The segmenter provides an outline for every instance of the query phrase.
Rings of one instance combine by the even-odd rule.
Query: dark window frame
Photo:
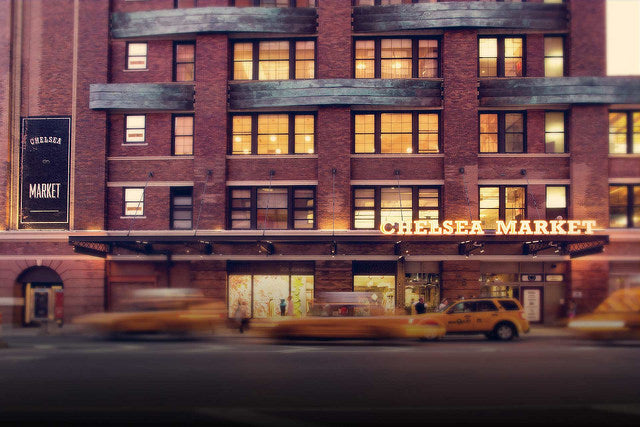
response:
[[[177,82],[195,82],[196,64],[196,41],[174,41],[173,46],[173,62],[172,81]],[[178,62],[177,57],[177,51],[179,45],[189,45],[193,46],[193,62]],[[179,64],[193,64],[193,80],[177,80],[177,68]]]
[[[287,155],[302,155],[311,156],[317,154],[317,134],[318,130],[317,123],[317,112],[313,111],[307,112],[300,111],[292,112],[281,112],[275,111],[273,112],[241,113],[231,113],[228,124],[229,128],[228,135],[228,149],[227,154],[236,156],[241,155],[259,155],[264,156]],[[288,153],[278,154],[258,154],[258,116],[263,115],[279,115],[285,113],[288,117]],[[313,153],[295,153],[295,117],[309,115],[314,117],[314,132],[313,130],[314,140]],[[240,116],[247,116],[251,117],[251,148],[250,153],[246,154],[242,153],[233,153],[233,118]]]
[[[612,153],[609,145],[608,154],[618,154],[620,155],[625,154],[640,154],[640,152],[634,153],[634,147],[633,134],[634,136],[633,127],[633,114],[640,114],[640,110],[623,110],[615,109],[613,110],[609,110],[608,113],[614,113],[625,114],[627,118],[626,140],[627,148],[626,153]],[[610,121],[609,126],[608,135],[611,135],[610,128]]]
[[[626,187],[627,191],[626,213],[627,223],[626,227],[611,227],[611,211],[612,207],[609,199],[609,228],[622,229],[636,228],[640,228],[640,224],[634,226],[633,220],[634,208],[638,207],[640,210],[640,199],[635,201],[634,188],[636,187],[640,187],[640,184],[619,184],[611,183],[609,186],[609,192],[611,191],[611,187]]]
[[[125,63],[125,70],[138,71],[148,70],[149,66],[148,62],[149,52],[149,43],[145,41],[126,42]],[[142,44],[146,45],[146,53],[144,56],[140,55],[130,55],[130,44]],[[145,68],[129,68],[129,59],[133,57],[145,57]]]
[[[126,114],[124,115],[124,119],[123,128],[124,126],[123,144],[143,144],[147,143],[146,133],[147,115],[145,114]],[[127,125],[127,118],[130,116],[144,116],[145,126],[146,127],[142,128],[144,131],[144,137],[143,141],[128,141],[127,138],[127,130],[130,129],[141,129],[139,128],[129,128]]]
[[[478,111],[478,154],[520,154],[527,153],[527,111]],[[481,146],[481,125],[480,116],[483,114],[498,114],[498,144],[497,151],[494,152],[482,151]],[[522,133],[523,137],[523,151],[505,151],[505,142],[507,133],[506,130],[506,114],[521,114],[523,122],[523,129]]]
[[[524,211],[524,219],[528,218],[528,194],[527,189],[529,188],[525,185],[478,185],[478,218],[480,218],[480,211],[483,209],[490,209],[494,210],[496,208],[481,208],[480,204],[481,198],[481,188],[499,188],[498,199],[499,203],[498,212],[498,220],[505,221],[506,215],[505,196],[507,188],[524,188],[524,201],[523,205]]]
[[[259,225],[257,220],[258,214],[257,200],[258,190],[270,188],[273,189],[281,189],[283,188],[287,190],[287,226],[286,230],[316,230],[318,221],[317,214],[317,190],[316,186],[278,186],[237,186],[229,187],[227,193],[228,200],[227,207],[227,230],[264,230]],[[312,209],[306,208],[296,208],[295,203],[295,190],[311,190],[313,193],[313,227],[309,228],[295,228],[295,211],[307,211]],[[250,206],[247,208],[233,208],[233,190],[250,190]],[[249,218],[250,228],[232,228],[232,217],[234,211],[250,212]],[[267,228],[267,230],[282,230],[280,229],[275,229]]]
[[[554,220],[560,215],[564,220],[568,219],[570,199],[570,185],[545,185],[545,216],[546,220]],[[546,206],[547,190],[550,187],[565,187],[565,208],[550,208]]]
[[[382,61],[381,52],[381,41],[395,39],[410,39],[412,42],[412,70],[410,78],[431,79],[436,79],[441,78],[442,66],[442,36],[376,36],[370,37],[359,36],[353,37],[352,52],[353,78],[356,79],[356,41],[374,41],[374,78],[381,79],[381,65]],[[419,59],[419,40],[433,40],[437,41],[438,47],[438,55],[436,60],[437,64],[437,72],[435,77],[418,77]]]
[[[262,6],[261,4],[261,0],[252,0],[253,4],[253,7],[282,7],[280,6]],[[297,4],[297,0],[288,0],[289,6],[285,6],[288,7],[308,7],[306,6],[298,6]],[[230,0],[230,6],[236,6],[235,1],[236,0]],[[317,7],[317,3],[315,6],[307,6],[310,7]],[[249,7],[247,6],[237,6],[240,7]]]
[[[434,111],[427,110],[419,111],[414,110],[410,111],[392,110],[394,111],[352,111],[351,120],[351,154],[361,154],[410,155],[421,154],[434,155],[443,153],[443,134],[442,130],[443,122],[442,115],[440,110]],[[381,153],[381,114],[412,114],[412,153]],[[438,152],[427,152],[421,153],[419,150],[419,114],[436,114],[438,117]],[[374,115],[374,152],[370,153],[362,153],[356,152],[356,138],[355,117],[358,115]]]
[[[259,46],[260,42],[274,42],[285,41],[289,43],[289,76],[286,80],[316,80],[318,75],[318,55],[317,38],[313,37],[295,37],[291,38],[257,39],[234,39],[229,45],[230,50],[229,73],[229,79],[231,82],[236,81],[282,81],[280,80],[259,80],[259,65],[260,61],[259,54]],[[314,75],[313,79],[296,79],[295,75],[296,55],[296,41],[314,41]],[[252,78],[248,80],[234,80],[234,73],[235,62],[234,53],[234,47],[236,43],[240,44],[247,43],[252,43]]]
[[[195,140],[195,114],[179,114],[172,114],[171,119],[171,155],[179,157],[188,156],[194,156]],[[191,117],[193,122],[191,137],[191,154],[176,154],[176,146],[175,144],[176,140],[176,136],[190,136],[188,135],[176,135],[175,124],[177,117]]]
[[[521,34],[515,34],[511,35],[478,35],[478,42],[477,74],[478,78],[496,78],[500,77],[513,78],[522,78],[527,77],[526,72],[527,57],[526,52],[526,36]],[[522,76],[505,76],[505,39],[509,38],[518,38],[522,39]],[[480,54],[479,50],[480,43],[480,39],[497,39],[497,61],[496,76],[481,76],[480,61]]]
[[[351,186],[351,204],[352,208],[350,226],[351,230],[379,230],[381,223],[382,210],[381,201],[381,192],[382,188],[395,188],[398,186],[388,185],[378,185],[374,186],[368,185]],[[412,194],[412,215],[411,222],[419,219],[419,189],[435,189],[438,193],[438,214],[439,222],[442,223],[443,213],[443,201],[442,197],[443,189],[441,185],[402,185],[402,182],[399,187],[407,188],[411,188]],[[356,209],[356,190],[360,189],[374,190],[374,204],[373,208]],[[355,228],[356,210],[374,210],[374,228]]]
[[[193,217],[194,211],[193,200],[193,187],[170,187],[170,229],[174,230],[188,230],[193,229],[194,224],[193,223],[194,218]],[[187,228],[181,227],[174,227],[174,219],[175,221],[174,213],[176,211],[191,211],[191,226]],[[174,202],[176,196],[187,196],[191,198],[191,204],[188,209],[185,205],[180,205],[176,206]]]

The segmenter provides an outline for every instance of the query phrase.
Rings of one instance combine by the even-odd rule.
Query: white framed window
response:
[[[124,188],[124,216],[144,216],[144,188]]]
[[[125,118],[125,143],[141,143],[145,142],[146,115],[126,115]]]
[[[147,43],[127,43],[127,52],[126,69],[130,70],[134,70],[147,69]]]

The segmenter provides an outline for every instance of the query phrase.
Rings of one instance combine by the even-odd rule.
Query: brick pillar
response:
[[[572,299],[577,303],[577,313],[590,312],[608,296],[609,266],[609,261],[593,261],[586,259],[577,259],[570,262],[570,281],[571,285],[568,291],[567,300]]]
[[[544,36],[541,34],[528,34],[525,39],[526,76],[529,77],[544,77]]]
[[[227,140],[227,98],[228,42],[227,35],[199,35],[196,40],[196,83],[194,159],[194,229],[200,212],[199,229],[210,229],[221,230],[225,228],[226,166]],[[201,209],[205,182],[208,182]]]
[[[12,77],[11,70],[11,29],[13,24],[12,15],[12,2],[9,0],[0,0],[0,10],[4,11],[0,15],[0,150],[6,157],[10,151],[11,129],[12,125],[11,116],[11,81]],[[0,230],[7,230],[10,224],[9,215],[9,196],[11,193],[9,185],[11,170],[10,163],[3,161],[0,165]]]
[[[450,219],[466,219],[478,217],[478,192],[477,188],[478,170],[478,141],[477,54],[477,32],[472,30],[446,31],[443,38],[442,55],[442,74],[444,81],[443,141],[444,153],[444,178],[445,182],[443,202],[445,208],[444,217]],[[470,202],[470,208],[467,203],[467,194]],[[464,167],[464,173],[459,172]]]
[[[226,261],[192,261],[190,264],[190,280],[191,286],[201,290],[206,296],[226,301],[227,297],[227,289],[226,282],[227,278]]]
[[[441,299],[447,298],[451,301],[460,297],[469,298],[474,296],[479,297],[482,283],[478,280],[480,276],[480,261],[464,260],[466,261],[443,261],[442,266],[442,275],[441,284],[442,288],[441,295]]]
[[[353,284],[352,261],[316,261],[315,266],[315,280],[314,284],[315,290],[315,296],[316,300],[323,292],[347,291],[348,292],[353,291]]]
[[[580,0],[569,0],[568,7],[570,16],[568,44],[569,76],[606,76],[606,34],[605,23],[606,5],[605,0],[591,0],[587,2]]]
[[[318,176],[317,198],[318,228],[323,230],[342,229],[350,229],[350,195],[351,113],[349,108],[321,107],[318,112],[317,126]],[[324,0],[319,3],[318,12],[318,36],[317,41],[318,63],[318,79],[341,78],[352,78],[351,13],[351,3],[343,0]],[[335,177],[331,171],[336,170]]]

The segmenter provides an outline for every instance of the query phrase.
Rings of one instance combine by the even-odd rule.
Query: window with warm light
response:
[[[517,221],[525,219],[526,215],[526,192],[525,187],[519,186],[510,187],[510,186],[484,186],[479,188],[479,218],[484,229],[495,229],[495,224],[497,220],[502,220],[506,222],[513,220]]]
[[[566,153],[565,134],[565,112],[559,111],[550,111],[545,113],[545,153]]]
[[[609,113],[609,154],[640,154],[640,111],[613,111]]]
[[[123,203],[124,212],[123,213],[124,216],[144,216],[144,188],[124,188],[123,195],[124,202]]]
[[[266,40],[260,41],[237,42],[233,44],[233,70],[232,74],[234,80],[276,80],[299,79],[315,79],[315,40]]]
[[[524,45],[524,39],[521,37],[480,37],[478,40],[478,52],[479,57],[478,72],[479,77],[520,77],[524,76],[524,61],[523,57]]]
[[[174,45],[174,58],[173,79],[177,82],[183,82],[194,81],[195,77],[195,42],[176,42]]]
[[[545,77],[560,77],[564,76],[564,39],[561,37],[544,37],[544,63]]]
[[[440,187],[433,187],[402,186],[398,187],[354,187],[353,192],[353,229],[377,229],[381,224],[390,223],[411,222],[415,220],[433,220],[438,221],[440,217]]]
[[[359,154],[375,153],[382,154],[417,154],[439,153],[439,113],[419,113],[415,112],[397,113],[359,113],[354,115],[354,153]]]
[[[194,115],[173,115],[173,154],[178,156],[183,155],[193,155],[194,131]]]
[[[407,79],[412,78],[439,78],[439,39],[388,38],[379,39],[355,39],[354,62],[355,78]]]
[[[567,190],[567,186],[546,186],[546,220],[564,219],[568,219],[568,211],[567,207],[568,203]]]
[[[500,112],[494,113],[481,113],[479,116],[479,129],[480,153],[522,153],[526,151],[525,136],[525,122],[524,113]]]
[[[248,188],[230,188],[230,214],[229,229],[311,229],[315,228],[315,189],[311,187],[252,187]]]
[[[231,120],[232,126],[231,132],[230,153],[235,155],[242,154],[277,155],[294,154],[315,154],[315,115],[307,113],[282,113],[266,114],[234,115]]]
[[[609,203],[610,219],[609,226],[612,228],[636,228],[640,227],[640,185],[610,185],[609,190]]]
[[[131,42],[127,44],[126,70],[147,70],[147,43],[135,43]]]
[[[125,143],[145,143],[145,129],[146,115],[125,115]]]

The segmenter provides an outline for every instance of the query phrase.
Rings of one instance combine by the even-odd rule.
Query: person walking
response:
[[[424,298],[420,297],[418,302],[415,304],[415,308],[416,314],[422,314],[426,313],[426,307],[424,302]]]

